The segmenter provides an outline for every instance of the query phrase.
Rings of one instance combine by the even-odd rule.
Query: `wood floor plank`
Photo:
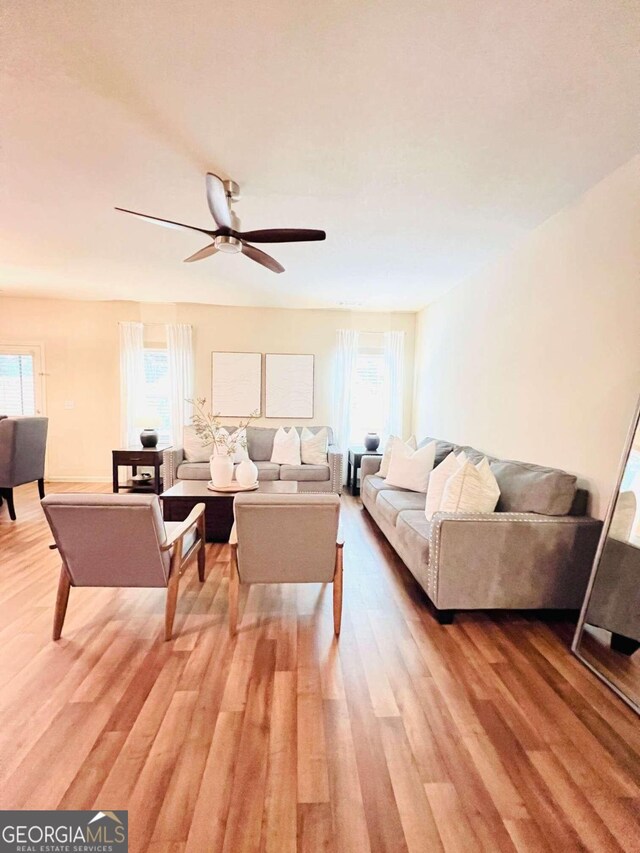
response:
[[[267,853],[295,853],[297,832],[297,773],[296,734],[298,726],[296,672],[275,669],[269,739],[268,773],[262,834],[260,847]],[[279,659],[276,654],[276,668]]]

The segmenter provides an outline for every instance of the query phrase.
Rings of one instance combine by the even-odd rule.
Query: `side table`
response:
[[[163,452],[172,445],[160,445],[153,448],[133,447],[112,450],[113,493],[117,493],[122,490],[154,493],[160,495],[163,490],[163,483],[161,475],[161,468],[163,461]],[[124,484],[119,482],[119,466],[131,467],[135,478],[138,467],[152,467],[155,475],[147,480],[128,479]]]
[[[358,483],[358,471],[361,465],[362,458],[366,456],[371,456],[382,457],[383,451],[369,451],[363,446],[352,446],[348,448],[347,459],[347,487],[353,496],[358,495],[360,491]]]

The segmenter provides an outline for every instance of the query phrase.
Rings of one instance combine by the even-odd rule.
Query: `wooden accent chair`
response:
[[[204,582],[205,562],[204,503],[197,504],[183,522],[163,522],[159,500],[156,495],[134,494],[55,494],[43,498],[42,505],[55,540],[54,548],[59,550],[62,562],[54,618],[53,639],[58,640],[61,635],[71,586],[106,587],[166,587],[165,640],[171,640],[180,577],[188,563],[197,553],[199,580]]]
[[[44,498],[44,469],[48,421],[46,417],[0,417],[0,507],[5,499],[11,520],[16,520],[13,496],[14,487],[31,482],[37,481],[40,498]]]
[[[343,543],[338,537],[340,500],[337,494],[302,494],[286,495],[251,493],[241,493],[236,496],[234,506],[235,522],[230,539],[231,554],[229,590],[229,629],[232,637],[237,631],[239,583],[322,583],[333,582],[333,613],[335,634],[339,635],[341,624],[343,578]]]

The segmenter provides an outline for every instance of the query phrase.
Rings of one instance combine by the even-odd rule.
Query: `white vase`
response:
[[[211,480],[214,486],[220,488],[229,486],[233,478],[234,467],[232,457],[224,455],[213,455],[210,459],[210,466]]]
[[[258,471],[257,467],[254,462],[247,458],[240,462],[235,472],[236,479],[239,485],[246,487],[254,485],[257,479]]]

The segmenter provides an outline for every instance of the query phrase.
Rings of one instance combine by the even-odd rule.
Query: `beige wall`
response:
[[[640,389],[640,156],[591,189],[581,199],[536,230],[515,252],[445,295],[419,314],[417,331],[414,426],[419,436],[427,434],[471,445],[495,455],[560,467],[577,474],[593,495],[592,512],[602,518],[615,481],[620,455]]]
[[[47,476],[52,479],[101,479],[110,477],[110,450],[120,444],[118,321],[139,320],[146,324],[145,334],[148,341],[162,341],[164,337],[163,323],[182,322],[193,325],[195,341],[196,393],[210,399],[211,351],[216,350],[315,353],[315,417],[308,423],[331,424],[332,367],[337,328],[350,328],[366,331],[404,330],[406,334],[405,359],[405,400],[404,419],[408,429],[412,421],[412,403],[415,315],[408,313],[388,314],[357,312],[224,307],[198,304],[156,304],[125,302],[98,302],[11,298],[0,298],[0,343],[39,343],[43,345],[46,363],[46,412],[50,419],[50,431]],[[74,408],[65,408],[70,401]]]

